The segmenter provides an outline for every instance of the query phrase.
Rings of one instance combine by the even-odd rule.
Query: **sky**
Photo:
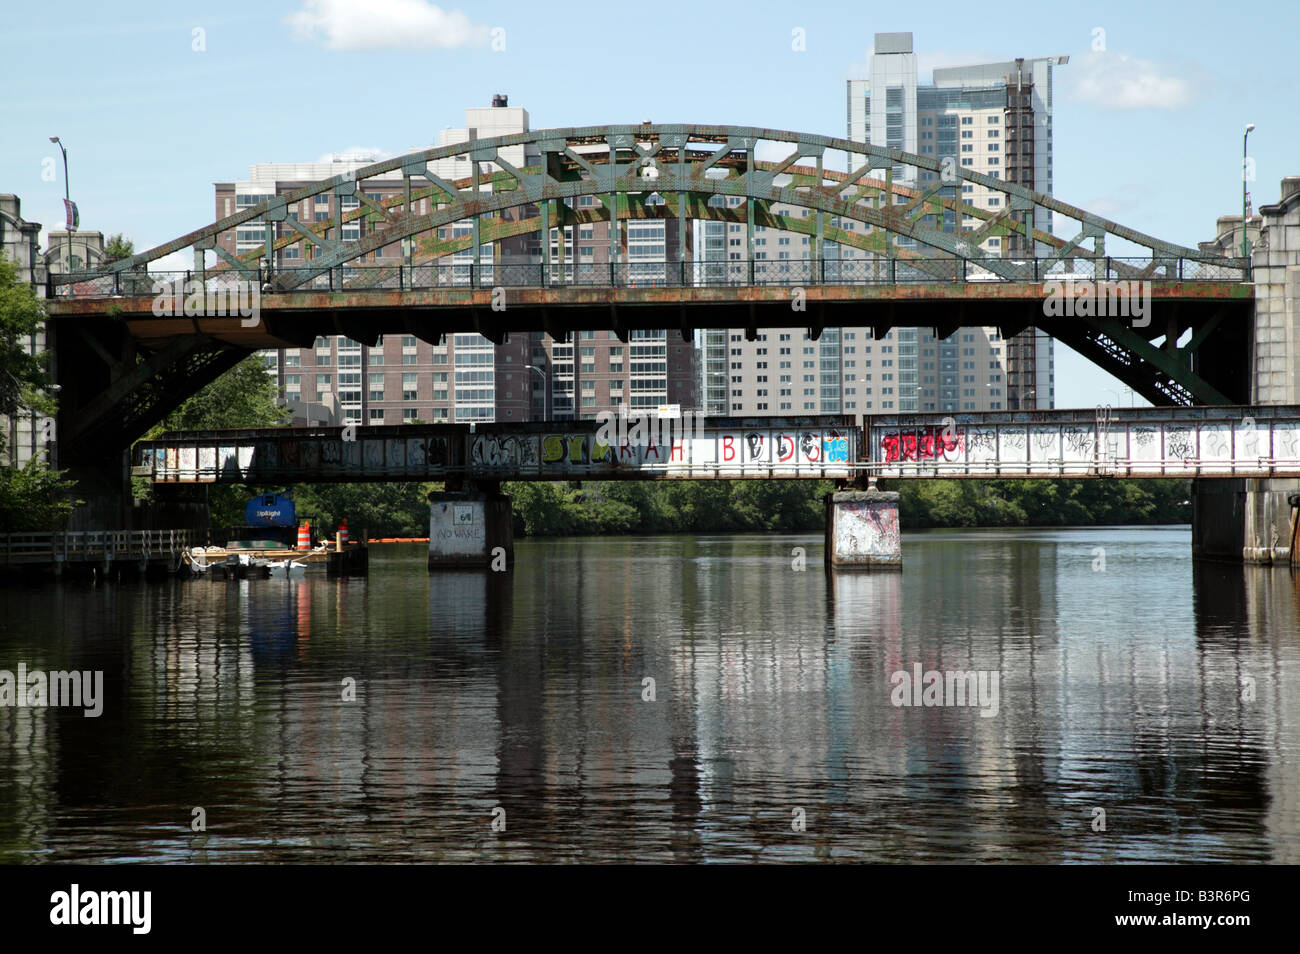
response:
[[[399,0],[228,0],[222,3],[53,0],[7,12],[0,34],[0,191],[19,195],[24,219],[62,227],[63,158],[48,137],[58,134],[68,149],[69,179],[84,229],[126,234],[141,251],[214,221],[213,183],[245,178],[252,163],[308,161],[354,149],[396,155],[435,143],[439,129],[464,126],[464,107],[488,105],[494,92],[529,110],[532,128],[643,122],[750,125],[845,137],[846,79],[864,75],[875,32],[912,31],[923,83],[933,67],[1068,53],[1071,62],[1054,73],[1054,192],[1058,198],[1159,238],[1189,246],[1213,238],[1216,217],[1241,212],[1242,129],[1249,121],[1253,206],[1277,201],[1282,176],[1300,174],[1295,45],[1300,35],[1300,5],[1294,0],[1265,0],[1228,6],[1196,0],[1032,4],[1008,8],[933,0],[925,5],[797,2],[514,3]],[[1056,347],[1056,406],[1130,403],[1125,387],[1059,343]]]

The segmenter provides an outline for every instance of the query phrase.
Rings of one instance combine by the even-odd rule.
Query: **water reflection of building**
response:
[[[947,849],[931,856],[952,861],[1007,857],[1021,829],[1042,830],[1048,811],[1045,781],[1055,740],[1042,710],[1054,711],[1054,687],[1041,673],[1054,667],[1057,651],[1054,544],[1009,544],[1005,535],[927,533],[910,536],[903,574],[834,573],[832,611],[836,636],[853,646],[848,662],[852,709],[850,765],[854,779],[872,778],[876,789],[870,802],[858,797],[852,821],[873,857],[923,859],[926,850],[907,846],[925,841],[922,832],[940,831]],[[912,673],[918,663],[923,671],[995,671],[999,676],[998,715],[983,718],[978,707],[901,707],[891,703],[894,672]],[[1013,847],[1020,860],[1043,860],[1041,834]]]
[[[1232,680],[1237,690],[1232,707],[1224,707],[1239,717],[1234,727],[1245,744],[1236,764],[1223,765],[1224,772],[1259,773],[1266,805],[1263,828],[1273,863],[1292,864],[1300,863],[1300,773],[1295,769],[1300,757],[1300,735],[1295,727],[1300,723],[1300,681],[1295,675],[1300,658],[1300,577],[1268,567],[1227,567],[1227,575],[1208,565],[1198,582],[1198,591],[1217,589],[1219,598],[1225,599],[1224,589],[1235,590],[1238,575],[1245,610],[1238,618],[1247,621],[1248,644],[1243,647],[1231,638],[1231,628],[1219,626],[1201,636],[1203,654],[1216,656],[1219,646],[1233,655]],[[1254,701],[1246,701],[1246,687],[1253,689]],[[1225,659],[1218,668],[1227,668]]]

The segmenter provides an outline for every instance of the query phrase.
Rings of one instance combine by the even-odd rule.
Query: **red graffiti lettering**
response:
[[[932,460],[940,459],[955,451],[961,451],[964,446],[964,435],[956,434],[950,437],[946,436],[942,427],[929,426],[912,432],[900,432],[883,436],[880,441],[884,462]]]

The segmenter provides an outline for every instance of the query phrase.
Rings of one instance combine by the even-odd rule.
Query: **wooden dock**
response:
[[[162,576],[176,572],[183,566],[183,554],[200,542],[197,531],[184,530],[145,530],[25,532],[0,534],[0,571],[18,575],[52,575],[57,578],[71,576],[100,579],[140,578]]]
[[[158,578],[180,573],[191,575],[189,564],[194,549],[204,542],[197,530],[116,530],[112,531],[70,531],[0,533],[0,578],[50,577],[107,580]],[[289,559],[322,565],[330,576],[368,573],[368,547],[361,542],[342,545],[335,543],[308,552],[294,549],[241,550],[231,551],[215,547],[203,550],[203,559],[210,565],[222,564],[232,552],[272,561]]]
[[[368,572],[368,546],[358,542],[343,545],[341,551],[335,544],[308,550],[299,550],[291,548],[243,549],[232,550],[217,546],[205,548],[202,557],[204,562],[215,569],[222,566],[230,555],[235,554],[272,562],[290,560],[307,564],[309,569],[324,568],[329,576],[361,574]],[[182,558],[186,564],[197,558],[198,554],[192,553]]]

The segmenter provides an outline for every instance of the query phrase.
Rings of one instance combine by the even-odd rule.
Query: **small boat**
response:
[[[269,561],[267,565],[272,577],[296,578],[305,575],[307,568],[307,563],[298,560],[286,559],[281,561]]]
[[[208,563],[214,578],[228,580],[239,580],[261,578],[266,578],[270,576],[269,564],[267,560],[249,554],[226,551],[224,560]]]

